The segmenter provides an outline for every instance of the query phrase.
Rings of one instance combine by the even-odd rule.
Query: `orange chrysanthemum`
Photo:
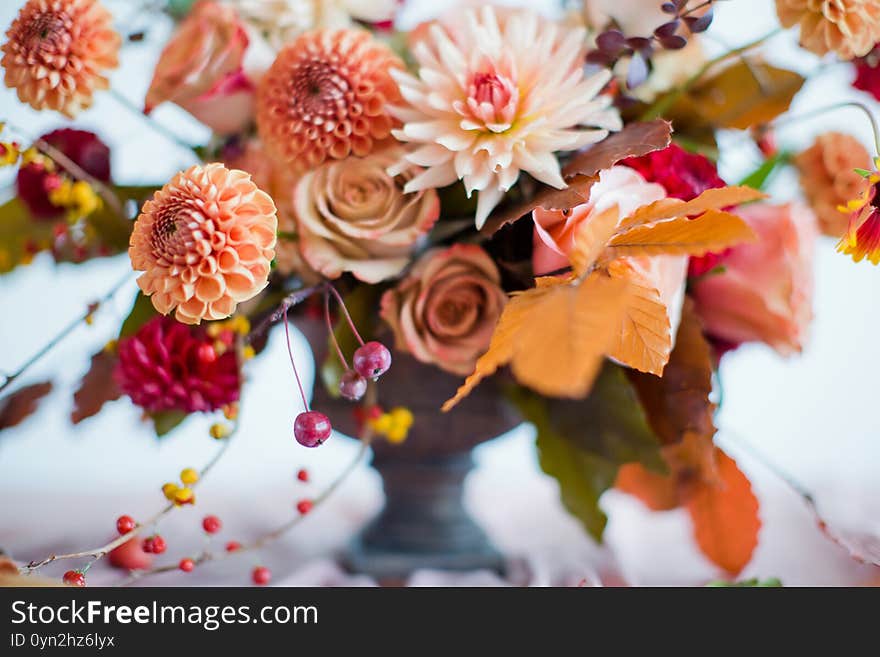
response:
[[[141,290],[151,298],[155,308],[164,315],[176,308],[176,319],[186,324],[198,324],[202,319],[217,320],[230,316],[238,303],[250,299],[266,286],[275,247],[277,224],[276,209],[271,197],[256,186],[246,172],[228,169],[219,163],[194,166],[178,174],[145,204],[133,228],[129,252],[133,268],[146,272],[137,280]]]
[[[391,69],[402,68],[402,62],[387,46],[361,30],[318,30],[303,35],[282,49],[261,82],[257,102],[257,124],[260,136],[275,157],[299,170],[316,167],[329,158],[343,159],[351,154],[363,156],[371,152],[375,143],[389,137],[393,122],[387,106],[400,98],[399,91],[389,73]]]
[[[121,38],[112,28],[112,18],[109,12],[95,0],[28,0],[6,33],[8,40],[0,49],[4,54],[1,63],[5,70],[5,85],[15,89],[20,100],[37,110],[48,109],[56,110],[71,118],[78,112],[92,105],[94,90],[109,88],[109,81],[101,72],[117,67]]]

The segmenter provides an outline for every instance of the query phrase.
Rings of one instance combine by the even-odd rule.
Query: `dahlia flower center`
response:
[[[198,210],[182,199],[179,203],[170,204],[157,213],[151,238],[151,247],[154,255],[159,261],[163,261],[169,264],[194,264],[186,261],[186,257],[191,254],[198,235],[194,235],[194,229],[198,229],[200,214]]]
[[[513,80],[494,71],[474,73],[468,88],[467,109],[474,120],[490,131],[496,133],[503,132],[510,128],[515,118],[519,96],[519,92]]]
[[[67,34],[66,26],[69,20],[64,13],[50,12],[38,14],[26,27],[23,36],[23,42],[27,44],[31,50],[36,51],[44,49],[54,49],[61,45],[61,42]]]
[[[336,68],[317,59],[303,64],[293,74],[290,84],[291,100],[291,109],[307,120],[334,118],[340,110],[344,110],[346,106],[346,95],[350,90],[350,83]]]

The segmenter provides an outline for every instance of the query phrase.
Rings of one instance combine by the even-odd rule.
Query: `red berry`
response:
[[[300,514],[304,515],[308,513],[312,509],[313,505],[312,501],[308,499],[304,499],[297,503],[296,507]]]
[[[214,534],[220,531],[222,527],[222,523],[218,517],[213,515],[208,515],[203,519],[202,524],[204,531],[209,534]]]
[[[391,365],[392,360],[390,351],[382,344],[376,341],[372,341],[364,344],[355,351],[353,358],[354,370],[363,377],[367,379],[375,379],[387,372]]]
[[[148,538],[143,541],[143,550],[148,553],[159,554],[164,553],[167,547],[166,542],[160,535],[155,535]]]
[[[85,587],[86,585],[85,577],[83,573],[75,570],[71,570],[64,573],[63,577],[63,581],[66,585],[78,587]]]
[[[297,473],[297,479],[302,482],[308,482],[309,480],[309,475],[307,470],[305,469],[300,469]]]
[[[315,411],[301,412],[296,418],[294,426],[294,432],[296,440],[303,446],[311,448],[319,446],[329,438],[332,431],[332,427],[328,417],[322,413]]]
[[[254,584],[262,586],[268,584],[271,579],[271,571],[267,568],[263,566],[258,566],[253,569],[252,574],[252,580]]]
[[[126,534],[133,530],[137,525],[133,518],[127,515],[121,515],[117,520],[116,524],[117,530],[120,535]]]
[[[226,544],[225,548],[227,552],[235,552],[241,548],[241,544],[236,541],[230,541]]]
[[[204,363],[211,363],[217,360],[217,354],[212,344],[204,343],[197,348],[198,359]]]
[[[195,562],[190,558],[183,558],[179,563],[179,569],[184,572],[191,572],[195,566]]]
[[[357,372],[348,369],[341,378],[339,385],[339,390],[342,397],[347,400],[352,401],[357,401],[361,399],[366,392],[367,384],[367,380]]]

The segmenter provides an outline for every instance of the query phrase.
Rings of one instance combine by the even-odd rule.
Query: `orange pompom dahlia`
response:
[[[146,272],[137,280],[141,290],[151,298],[155,308],[164,315],[176,308],[176,319],[186,324],[198,324],[202,319],[215,320],[230,317],[238,303],[253,297],[266,286],[275,247],[277,224],[276,209],[271,197],[256,186],[246,172],[228,169],[219,163],[194,166],[178,174],[145,204],[133,228],[129,252],[133,269]]]
[[[389,137],[393,124],[387,105],[399,100],[399,91],[389,72],[403,66],[399,58],[385,45],[363,30],[322,30],[306,33],[282,49],[261,82],[257,100],[257,125],[261,139],[269,146],[275,157],[299,170],[316,167],[329,158],[343,159],[351,155],[364,156],[371,152],[375,143]]]
[[[112,28],[112,18],[109,12],[95,0],[28,0],[6,33],[8,41],[2,45],[3,58],[0,62],[5,70],[5,85],[15,89],[20,100],[37,110],[48,109],[56,110],[71,118],[78,112],[92,105],[94,90],[109,88],[109,81],[101,72],[117,67],[121,38]]]

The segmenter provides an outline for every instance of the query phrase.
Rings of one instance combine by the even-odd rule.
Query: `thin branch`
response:
[[[191,152],[199,162],[203,161],[202,155],[198,151],[194,145],[188,143],[175,133],[145,113],[127,98],[113,88],[109,89],[109,95],[115,99],[119,104],[123,106],[131,113],[141,118],[150,128],[178,146]]]
[[[0,392],[3,391],[65,338],[81,323],[85,322],[95,311],[99,307],[110,300],[133,276],[130,270],[106,293],[97,301],[91,304],[87,312],[68,323],[64,328],[27,360],[18,369],[7,376],[4,382],[0,386]]]
[[[302,522],[306,515],[299,514],[272,530],[232,551],[213,552],[205,551],[193,559],[194,564],[198,565],[211,561],[217,561],[249,551],[260,549],[281,538]],[[374,436],[372,428],[365,421],[359,437],[360,445],[355,456],[331,483],[316,497],[312,501],[312,508],[309,515],[324,503],[348,478],[355,470],[366,454]],[[128,578],[120,586],[127,586],[146,577],[177,570],[180,564],[174,563],[143,571],[133,571]],[[375,383],[371,382],[362,403],[365,408],[377,404],[377,388]]]

